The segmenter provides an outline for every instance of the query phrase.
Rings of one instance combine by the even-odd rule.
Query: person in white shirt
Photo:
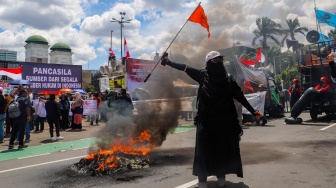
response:
[[[46,116],[45,101],[46,100],[42,97],[40,97],[39,100],[38,104],[36,105],[37,117],[35,126],[36,128],[34,132],[36,133],[39,132],[43,132],[44,128],[44,124]]]

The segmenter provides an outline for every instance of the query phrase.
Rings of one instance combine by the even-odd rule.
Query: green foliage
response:
[[[92,85],[94,86],[94,90],[100,92],[102,91],[100,91],[99,82],[99,78],[101,77],[101,73],[99,72],[95,73],[97,74],[92,75]]]
[[[332,29],[334,30],[330,30],[330,32],[328,34],[329,37],[333,39],[336,39],[336,29]]]
[[[298,70],[298,66],[297,65],[293,65],[288,68],[286,68],[279,74],[275,76],[276,83],[281,83],[281,80],[283,80],[284,86],[283,90],[284,89],[288,89],[292,84],[292,80],[295,78],[300,79],[300,74]]]
[[[303,35],[305,35],[305,32],[308,32],[308,28],[306,27],[301,27],[299,22],[297,18],[293,19],[295,20],[290,19],[286,19],[286,24],[287,22],[288,29],[285,29],[286,35],[282,41],[282,45],[283,44],[285,40],[289,35],[291,39],[292,40],[296,40],[295,35],[295,34],[299,33]]]
[[[270,47],[267,44],[267,40],[269,39],[273,41],[279,45],[281,45],[281,43],[275,36],[281,35],[286,33],[283,29],[281,25],[272,20],[267,17],[263,17],[261,18],[257,18],[256,23],[256,24],[258,28],[255,30],[253,32],[255,36],[252,41],[252,45],[256,46],[256,41],[259,40],[263,49],[264,53],[265,52],[269,51]]]
[[[95,88],[94,85],[91,84],[87,86],[85,90],[85,91],[90,92],[95,92]]]

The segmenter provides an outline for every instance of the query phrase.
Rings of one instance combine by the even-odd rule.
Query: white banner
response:
[[[83,102],[83,106],[84,112],[83,110],[83,115],[93,115],[97,114],[97,100],[84,100]],[[72,115],[71,109],[69,112],[69,116],[73,116]],[[75,101],[70,101],[70,107],[71,105],[71,104]]]
[[[262,91],[264,92],[260,92],[248,94],[245,95],[246,98],[250,104],[254,109],[260,111],[263,115],[264,113],[264,109],[265,101],[266,91]],[[251,114],[244,106],[242,112],[244,114]]]
[[[84,110],[83,115],[93,115],[97,114],[97,100],[84,100],[83,102],[83,106]],[[35,107],[36,107],[39,101],[37,98],[36,100],[32,100],[34,108]],[[69,116],[72,116],[72,113],[70,109],[69,112]],[[71,108],[71,104],[75,101],[69,101],[70,102],[70,106]]]
[[[248,80],[256,84],[263,84],[266,88],[267,84],[267,81],[266,76],[263,70],[246,65],[245,65],[237,59],[235,65],[238,74],[237,77],[237,81],[240,83],[241,80],[246,81],[244,80]]]
[[[100,90],[101,91],[103,92],[107,90],[110,90],[109,78],[107,77],[101,77],[103,78],[99,78]]]

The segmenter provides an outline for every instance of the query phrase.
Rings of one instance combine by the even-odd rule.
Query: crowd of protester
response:
[[[103,101],[114,101],[118,102],[124,100],[132,103],[128,93],[125,89],[121,89],[120,92],[102,92],[92,93],[90,92],[86,95],[82,95],[78,92],[74,93],[63,93],[59,95],[52,94],[48,95],[40,94],[33,94],[30,86],[24,86],[20,85],[10,93],[3,93],[0,89],[0,143],[4,143],[4,138],[10,138],[8,148],[13,149],[16,140],[18,143],[18,148],[23,148],[28,147],[27,143],[31,140],[31,132],[36,133],[42,133],[45,129],[45,124],[49,125],[49,132],[50,136],[49,141],[62,140],[65,138],[61,136],[61,131],[68,131],[66,130],[79,131],[83,129],[82,125],[84,108],[83,104],[84,100],[97,100],[97,113],[95,114],[85,116],[85,117],[91,126],[98,126],[100,121],[106,121],[106,116],[102,113],[100,113],[99,108]],[[10,105],[17,100],[20,111],[20,115],[19,118],[10,118],[8,110]],[[54,132],[56,133],[54,138]]]

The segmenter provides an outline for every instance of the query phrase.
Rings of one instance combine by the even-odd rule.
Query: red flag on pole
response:
[[[124,49],[125,57],[126,59],[130,58],[130,52],[129,52],[126,40],[125,36],[124,39]]]
[[[210,32],[207,16],[205,14],[204,10],[201,6],[200,3],[195,10],[189,18],[188,20],[192,22],[198,23],[203,27],[207,29],[208,33],[208,38],[210,38]]]

